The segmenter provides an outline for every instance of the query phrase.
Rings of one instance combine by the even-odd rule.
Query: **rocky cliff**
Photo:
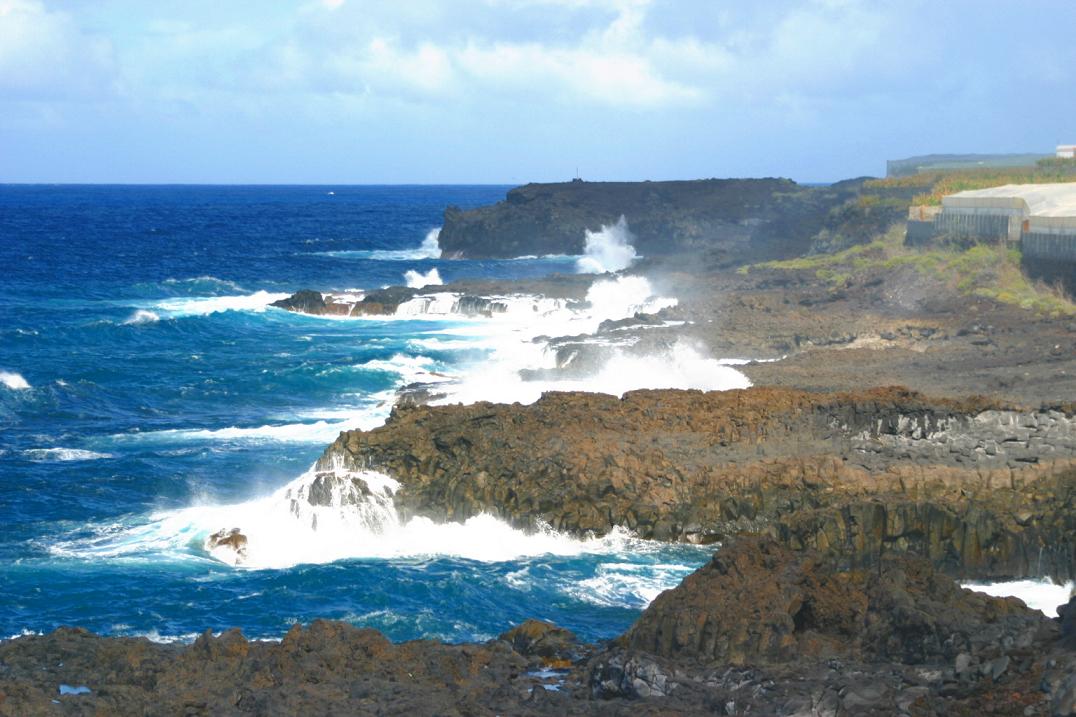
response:
[[[920,554],[951,574],[981,577],[1052,575],[1060,579],[1076,574],[1076,425],[1071,406],[1026,411],[981,400],[938,400],[896,388],[824,395],[786,389],[754,388],[737,392],[636,391],[621,398],[583,393],[548,394],[531,406],[482,403],[468,406],[398,408],[383,428],[343,433],[318,462],[328,480],[334,466],[385,471],[403,484],[394,499],[401,514],[460,521],[486,511],[527,529],[541,522],[571,533],[603,533],[622,525],[647,538],[708,543],[746,532],[764,532],[795,548],[811,547],[836,556],[844,567],[872,566],[887,552]]]
[[[831,211],[855,196],[859,186],[854,182],[819,188],[805,187],[786,179],[709,179],[690,181],[650,182],[576,182],[548,184],[530,184],[510,190],[505,200],[494,205],[465,211],[453,206],[446,209],[439,241],[445,257],[496,258],[551,254],[582,254],[586,231],[597,231],[624,216],[634,237],[634,245],[641,255],[654,256],[692,251],[702,263],[719,266],[799,256],[808,250],[814,237],[827,226]]]

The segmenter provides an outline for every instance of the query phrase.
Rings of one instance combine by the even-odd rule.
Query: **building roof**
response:
[[[1076,218],[1076,182],[1068,183],[1038,184],[1014,184],[979,190],[964,191],[942,198],[943,206],[957,208],[995,208],[1012,210],[1024,210],[1025,216],[1034,217],[1069,217]]]

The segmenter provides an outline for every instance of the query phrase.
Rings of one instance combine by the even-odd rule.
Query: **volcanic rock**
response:
[[[830,394],[755,387],[744,391],[634,391],[622,397],[580,393],[552,393],[529,406],[482,403],[466,406],[398,407],[383,428],[342,433],[319,460],[319,468],[335,465],[383,471],[402,483],[394,501],[401,515],[460,521],[486,511],[527,530],[541,523],[576,534],[603,533],[621,525],[646,538],[709,543],[742,533],[767,533],[793,548],[809,547],[837,557],[845,567],[868,567],[890,552],[923,555],[948,574],[980,578],[1050,575],[1060,579],[1076,574],[1076,420],[1070,407],[1030,410],[1008,407],[983,399],[941,400],[894,388]]]

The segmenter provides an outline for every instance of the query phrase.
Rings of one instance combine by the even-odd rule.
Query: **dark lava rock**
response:
[[[858,183],[821,188],[803,187],[788,179],[715,179],[663,182],[577,182],[550,184],[530,184],[510,190],[504,202],[465,211],[453,206],[446,209],[439,241],[444,257],[497,258],[550,254],[582,254],[586,231],[597,231],[625,216],[638,251],[646,256],[690,252],[705,263],[720,265],[759,261],[803,254],[831,219],[830,211],[856,196]]]
[[[273,302],[272,306],[296,312],[312,314],[319,314],[323,312],[326,306],[323,295],[319,292],[311,290],[301,290],[287,298]]]
[[[1068,603],[1058,608],[1064,645],[1070,649],[1076,650],[1076,595],[1072,595]]]
[[[499,639],[509,643],[516,652],[527,657],[538,657],[548,666],[567,668],[578,657],[580,645],[577,638],[573,632],[544,621],[529,619],[523,623],[500,635]]]
[[[310,290],[301,290],[288,298],[273,302],[272,306],[299,313],[319,315],[347,316],[351,314],[355,304],[351,302],[336,301],[331,296],[327,298],[319,292]]]
[[[466,406],[398,407],[383,428],[343,433],[318,462],[325,469],[337,464],[382,470],[403,484],[394,499],[401,513],[459,522],[486,511],[527,530],[542,521],[561,531],[602,534],[621,525],[645,538],[710,543],[743,533],[766,533],[792,548],[811,548],[838,558],[844,567],[870,567],[889,553],[921,555],[951,575],[984,578],[1051,575],[1062,580],[1076,573],[1076,422],[1070,410],[1016,410],[978,398],[960,401],[934,399],[897,388],[840,393],[812,393],[788,389],[754,388],[741,391],[710,392],[665,390],[628,392],[623,398],[585,393],[551,393],[529,406],[482,403]]]
[[[662,656],[738,665],[756,665],[813,659],[877,659],[910,664],[950,664],[962,653],[989,655],[994,646],[1030,647],[1051,625],[1017,599],[997,599],[962,589],[949,578],[935,571],[926,560],[907,558],[884,559],[877,570],[839,571],[831,560],[813,551],[793,551],[768,538],[740,538],[717,553],[709,564],[685,579],[682,585],[659,596],[625,636],[627,647]],[[1009,665],[998,662],[987,670],[996,679]]]

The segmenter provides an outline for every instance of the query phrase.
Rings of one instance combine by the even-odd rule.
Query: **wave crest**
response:
[[[160,320],[160,316],[156,313],[152,311],[143,309],[138,309],[122,323],[125,325],[138,325],[158,322]]]
[[[44,448],[23,450],[22,454],[31,461],[42,462],[57,461],[61,462],[99,460],[113,458],[112,454],[96,452],[91,450],[68,448]]]
[[[31,386],[22,375],[16,372],[4,371],[0,371],[0,384],[11,390],[29,390]]]
[[[288,298],[289,294],[283,293],[272,293],[262,290],[248,295],[238,295],[180,298],[163,300],[154,303],[152,308],[166,312],[171,317],[204,316],[219,312],[236,311],[264,312],[273,302]]]

